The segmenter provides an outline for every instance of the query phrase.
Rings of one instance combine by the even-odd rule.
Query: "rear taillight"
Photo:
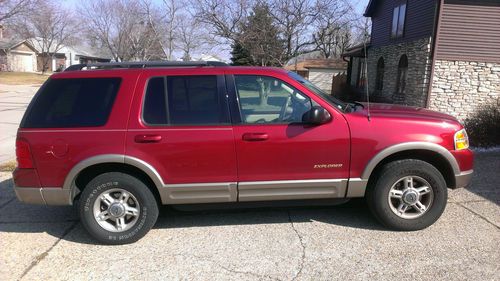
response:
[[[29,143],[26,141],[21,139],[17,139],[16,142],[16,153],[18,168],[23,169],[29,169],[34,167]]]

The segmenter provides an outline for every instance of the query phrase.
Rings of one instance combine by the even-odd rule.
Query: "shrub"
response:
[[[496,102],[484,106],[480,106],[476,112],[469,118],[465,119],[464,125],[468,134],[471,146],[476,147],[491,147],[500,145],[500,99],[497,99]]]

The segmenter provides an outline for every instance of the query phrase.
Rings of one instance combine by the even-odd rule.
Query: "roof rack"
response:
[[[90,69],[103,69],[126,68],[140,68],[163,67],[191,67],[214,66],[229,66],[226,63],[217,61],[159,61],[148,61],[146,62],[120,62],[100,63],[78,64],[72,65],[66,68],[65,71],[77,71],[81,70],[85,68]]]

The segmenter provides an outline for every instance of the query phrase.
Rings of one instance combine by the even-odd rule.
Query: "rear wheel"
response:
[[[381,223],[390,228],[396,230],[410,231],[423,229],[433,224],[441,215],[445,209],[447,198],[447,190],[446,183],[442,175],[435,167],[428,163],[420,160],[410,159],[392,162],[384,166],[379,173],[373,185],[367,190],[367,202],[373,214]]]
[[[143,182],[132,176],[127,174],[115,172],[100,174],[88,183],[80,198],[79,213],[83,225],[90,234],[97,240],[102,243],[109,244],[125,244],[135,242],[144,236],[154,225],[158,216],[158,205],[155,198],[149,189]]]

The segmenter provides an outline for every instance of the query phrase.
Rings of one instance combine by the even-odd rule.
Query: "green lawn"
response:
[[[33,84],[43,84],[47,79],[49,76],[48,74],[44,74],[44,75],[36,73],[20,72],[0,72],[0,84],[18,85]]]

